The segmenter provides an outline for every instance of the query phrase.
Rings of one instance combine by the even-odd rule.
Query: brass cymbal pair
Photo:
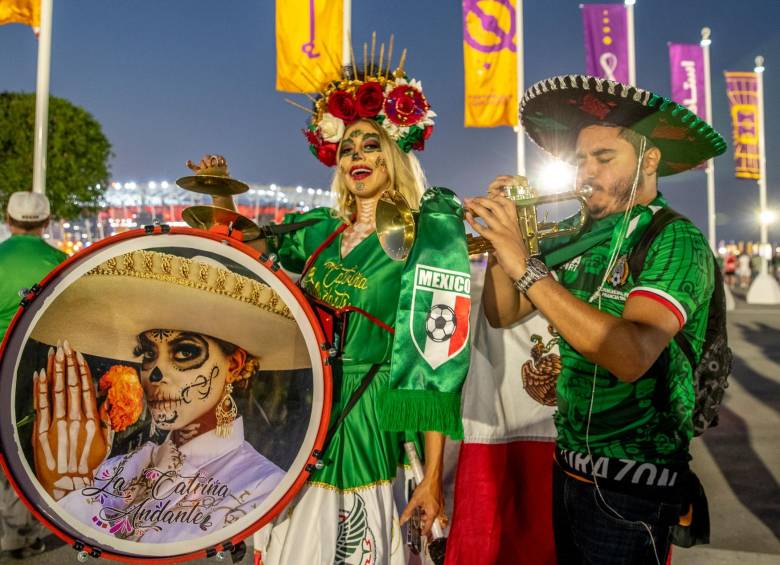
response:
[[[182,213],[182,218],[189,226],[197,229],[208,230],[217,225],[226,226],[229,234],[234,230],[241,231],[244,241],[256,239],[260,236],[260,227],[251,219],[233,210],[227,208],[211,205],[198,205],[185,208]],[[176,184],[182,188],[189,191],[213,196],[230,197],[247,192],[249,188],[247,184],[239,180],[232,178],[226,174],[199,174],[182,177],[176,180]]]

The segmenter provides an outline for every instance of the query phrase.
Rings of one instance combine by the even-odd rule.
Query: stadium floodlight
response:
[[[163,181],[160,183],[160,187],[163,189],[167,189],[169,187],[169,183],[167,181]]]
[[[154,181],[149,181],[147,185],[149,189],[156,189],[157,187],[157,183]]]

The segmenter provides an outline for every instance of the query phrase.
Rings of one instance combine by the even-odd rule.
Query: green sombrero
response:
[[[578,134],[585,127],[593,125],[613,125],[625,127],[645,136],[662,152],[658,176],[667,176],[690,169],[709,159],[725,152],[727,143],[719,133],[684,106],[645,90],[606,79],[583,75],[567,75],[549,78],[536,83],[526,91],[520,103],[520,116],[522,125],[535,143],[557,158],[573,162]]]

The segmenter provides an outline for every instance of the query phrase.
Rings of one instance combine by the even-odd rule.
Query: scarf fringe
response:
[[[412,432],[435,431],[440,432],[455,440],[463,440],[463,429],[460,411],[461,403],[461,395],[456,393],[429,391],[402,390],[385,390],[381,398],[379,415],[380,427],[386,431],[401,431]]]

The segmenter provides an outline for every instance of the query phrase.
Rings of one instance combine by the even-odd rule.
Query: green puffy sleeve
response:
[[[340,221],[331,215],[331,208],[316,208],[304,213],[287,213],[281,224],[290,224],[315,219],[322,220],[316,223],[288,233],[277,235],[268,239],[269,252],[275,253],[284,268],[291,272],[298,273],[302,271],[308,257]]]

